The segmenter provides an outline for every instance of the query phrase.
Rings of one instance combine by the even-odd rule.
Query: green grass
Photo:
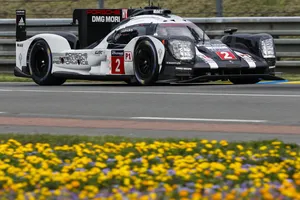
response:
[[[289,81],[300,81],[300,74],[295,74],[297,73],[291,74],[292,73],[286,74],[284,74],[286,73],[282,74],[281,78],[282,77]]]
[[[8,74],[0,74],[0,82],[32,82],[32,80],[27,78],[15,77],[14,75]]]
[[[0,12],[0,17],[9,18],[14,18],[16,8],[17,9],[26,9],[28,12],[28,17],[36,17],[40,18],[51,17],[65,17],[67,18],[72,17],[72,11],[76,8],[98,8],[98,0],[71,0],[57,1],[41,3],[43,0],[36,1],[20,0],[15,1],[5,0],[1,3]],[[300,5],[298,0],[241,0],[237,1],[231,0],[223,0],[223,5],[224,9],[223,12],[224,16],[288,16],[299,15]],[[158,2],[162,7],[171,9],[174,13],[189,17],[212,17],[216,16],[216,0],[158,0],[153,2]],[[127,8],[131,7],[135,8],[139,7],[143,7],[148,4],[148,0],[128,0],[124,1],[114,0],[105,1],[105,8]]]
[[[124,142],[128,142],[135,143],[140,142],[153,143],[154,141],[169,142],[178,142],[182,141],[189,142],[199,141],[199,138],[160,138],[160,139],[136,137],[111,136],[110,135],[104,136],[84,136],[74,135],[38,134],[23,133],[25,134],[6,133],[8,134],[0,134],[0,141],[4,142],[10,139],[14,139],[18,141],[23,144],[32,143],[34,144],[39,143],[47,143],[54,146],[71,145],[82,143],[86,143],[90,142],[96,144],[102,145],[109,142],[116,143],[118,144]],[[238,144],[242,144],[244,148],[251,147],[255,149],[261,146],[268,145],[274,141],[280,141],[275,139],[273,140],[265,140],[242,142],[244,141],[230,142],[228,148],[234,147]],[[300,146],[296,144],[292,143],[284,143],[292,148],[290,149],[300,150]]]
[[[11,74],[0,74],[0,82],[33,82],[31,78],[29,78],[17,77]],[[94,81],[80,80],[67,80],[67,82],[92,82]],[[99,82],[98,80],[97,82]]]
[[[14,75],[10,74],[0,74],[0,82],[33,82],[32,79],[28,78],[15,77]],[[283,79],[285,79],[289,81],[300,81],[300,74],[296,73],[282,73],[284,74],[278,76],[285,78]],[[69,80],[66,82],[95,82],[95,81],[77,80]],[[226,83],[228,82],[217,81],[214,83]],[[99,81],[96,82],[99,83]],[[103,82],[106,83],[108,82]]]

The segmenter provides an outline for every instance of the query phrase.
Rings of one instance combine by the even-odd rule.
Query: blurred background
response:
[[[154,2],[157,6],[157,1],[162,7],[170,9],[176,14],[178,14],[184,17],[209,17],[222,16],[226,17],[237,16],[244,16],[248,17],[253,16],[295,16],[300,15],[300,0],[158,0],[160,1],[155,0]],[[16,8],[17,9],[26,9],[28,17],[45,18],[68,18],[72,17],[73,8],[99,8],[99,5],[103,5],[107,8],[123,8],[134,7],[132,8],[143,7],[149,4],[147,0],[126,0],[122,1],[118,0],[0,0],[1,4],[0,11],[0,18],[14,18]]]

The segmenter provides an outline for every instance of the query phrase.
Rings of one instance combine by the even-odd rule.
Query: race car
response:
[[[27,36],[26,14],[25,10],[16,10],[16,66],[14,70],[15,76],[32,78],[37,85],[62,85],[67,79],[123,81],[129,84],[142,85],[152,85],[159,82],[170,83],[184,83],[205,82],[221,80],[228,80],[235,84],[253,84],[263,80],[283,80],[275,75],[276,54],[272,36],[264,33],[258,34],[237,34],[237,29],[231,28],[224,31],[224,36],[220,39],[210,39],[206,33],[197,25],[179,16],[172,14],[171,10],[153,6],[137,9],[74,9],[72,26],[78,26],[78,34],[67,32],[42,33],[31,36]]]

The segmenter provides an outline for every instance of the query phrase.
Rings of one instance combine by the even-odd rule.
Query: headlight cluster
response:
[[[168,43],[170,44],[170,49],[175,58],[181,60],[192,60],[194,57],[195,52],[194,54],[193,47],[194,49],[192,42],[188,41],[180,40],[172,40]]]
[[[275,56],[274,43],[272,38],[269,39],[261,40],[261,51],[264,58],[275,58]]]

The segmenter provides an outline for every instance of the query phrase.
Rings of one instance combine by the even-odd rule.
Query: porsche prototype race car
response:
[[[16,10],[16,66],[14,70],[15,76],[32,78],[37,85],[61,85],[68,79],[124,81],[130,84],[149,85],[159,82],[173,83],[202,82],[221,80],[229,80],[235,84],[253,84],[263,80],[283,80],[275,75],[276,54],[272,36],[268,34],[236,34],[237,29],[226,29],[224,35],[220,40],[209,38],[202,29],[190,21],[172,14],[170,10],[151,6],[140,9],[74,9],[72,25],[78,26],[78,36],[69,32],[42,33],[28,37],[26,30],[26,10]]]

